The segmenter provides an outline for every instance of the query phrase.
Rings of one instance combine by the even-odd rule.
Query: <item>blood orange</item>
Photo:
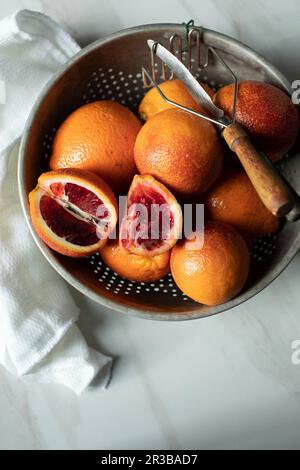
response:
[[[177,244],[172,251],[170,262],[172,274],[176,284],[184,293],[197,302],[210,306],[225,303],[239,293],[245,284],[248,276],[250,260],[248,248],[244,240],[235,229],[229,225],[218,222],[207,222],[204,229],[204,243],[202,247],[197,247],[194,240],[190,239]]]
[[[226,165],[223,172],[217,180],[203,197],[202,201],[205,205],[205,211],[207,219],[227,223],[234,227],[247,241],[250,244],[257,239],[266,235],[274,233],[279,229],[279,219],[268,210],[261,201],[245,171],[239,167],[232,165]]]
[[[120,233],[120,244],[122,248],[132,253],[145,256],[154,256],[165,252],[171,249],[181,235],[182,227],[182,213],[181,208],[174,196],[164,185],[160,183],[151,176],[147,175],[141,176],[137,174],[134,178],[129,191],[127,201],[127,211],[122,221]]]
[[[196,102],[183,83],[183,82],[178,79],[171,79],[173,80],[168,80],[160,84],[160,88],[169,99],[195,111],[202,113],[206,111]],[[173,109],[174,107],[163,99],[156,88],[151,88],[145,95],[140,103],[138,111],[141,118],[146,121],[155,115],[167,109]],[[199,83],[212,98],[214,94],[213,90],[206,84],[202,82]]]
[[[147,121],[138,134],[135,144],[134,151],[135,161],[140,174],[145,175],[151,175],[164,184],[175,194],[185,199],[191,199],[207,190],[217,178],[221,171],[223,163],[223,148],[215,127],[209,122],[177,109],[168,109],[157,114]]]
[[[29,195],[30,211],[33,224],[40,238],[52,249],[62,254],[73,257],[83,257],[99,250],[106,242],[109,235],[116,225],[117,221],[117,202],[111,189],[101,178],[91,172],[75,169],[63,169],[44,173],[39,177],[37,186]]]
[[[114,271],[127,280],[139,282],[153,282],[158,280],[165,276],[170,270],[170,266],[169,262],[170,256],[170,251],[154,256],[143,256],[134,254],[127,251],[122,248],[117,240],[110,240],[100,252],[101,257],[109,268]]]
[[[293,103],[290,97],[281,90],[273,85],[266,83],[254,81],[239,81],[236,114],[236,119],[248,132],[250,136],[258,146],[271,160],[275,162],[279,160],[289,151],[296,141],[299,130],[299,117],[297,108]],[[234,84],[229,84],[220,89],[214,96],[213,100],[217,106],[223,109],[227,115],[231,116],[234,99]]]
[[[126,107],[116,102],[104,100],[90,103],[82,106],[69,115],[59,128],[53,141],[52,154],[50,158],[50,169],[54,170],[71,167],[91,171],[104,178],[114,191],[120,194],[128,190],[131,181],[136,171],[133,153],[134,144],[141,125],[137,117]]]

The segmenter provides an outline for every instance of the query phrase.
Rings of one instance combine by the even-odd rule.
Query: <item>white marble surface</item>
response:
[[[114,376],[108,391],[102,392],[95,388],[78,398],[64,388],[57,386],[25,385],[0,368],[0,449],[63,449],[206,448],[300,448],[300,367],[291,363],[291,341],[300,338],[300,303],[299,282],[300,254],[285,272],[267,289],[254,299],[230,312],[208,319],[181,323],[159,323],[124,317],[114,312],[105,312],[95,304],[74,291],[74,295],[82,310],[80,325],[91,344],[116,357]],[[194,18],[197,23],[229,34],[245,42],[268,57],[291,79],[300,78],[299,43],[300,3],[296,0],[216,0],[148,1],[126,0],[0,0],[0,19],[18,8],[29,8],[45,12],[64,24],[83,45],[109,32],[133,25],[155,22],[180,22]]]

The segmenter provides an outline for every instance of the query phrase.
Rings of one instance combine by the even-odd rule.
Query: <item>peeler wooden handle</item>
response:
[[[286,216],[290,220],[294,221],[300,218],[300,198],[280,173],[273,165],[268,158],[253,145],[248,135],[245,131],[239,124],[235,123],[226,127],[223,132],[223,136],[229,147],[232,151],[236,153],[264,205],[268,208],[271,213],[278,217]],[[291,212],[291,217],[287,216]]]

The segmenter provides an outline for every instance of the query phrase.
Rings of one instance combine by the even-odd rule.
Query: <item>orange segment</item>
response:
[[[98,176],[86,171],[75,169],[65,169],[44,173],[39,178],[37,186],[29,195],[30,211],[32,222],[40,238],[52,249],[67,256],[78,257],[86,256],[99,250],[106,242],[109,235],[116,225],[118,213],[117,202],[112,191],[106,183]]]
[[[127,212],[122,221],[120,233],[120,243],[121,247],[131,253],[146,256],[154,256],[165,252],[171,249],[181,235],[182,227],[182,213],[181,208],[176,199],[168,189],[149,175],[141,176],[136,174],[130,187],[127,200]]]

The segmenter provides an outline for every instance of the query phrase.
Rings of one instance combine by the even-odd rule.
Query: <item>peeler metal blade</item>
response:
[[[187,87],[194,98],[205,110],[212,117],[218,120],[222,119],[225,113],[215,105],[208,94],[180,60],[167,49],[159,43],[150,39],[147,42],[150,49],[154,49],[155,53],[174,73]]]

